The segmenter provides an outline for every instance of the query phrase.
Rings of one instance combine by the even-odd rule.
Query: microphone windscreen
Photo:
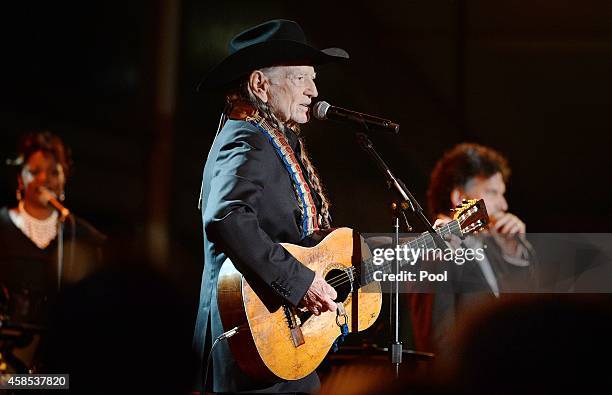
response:
[[[330,104],[324,101],[318,101],[313,107],[313,113],[314,117],[320,120],[326,120],[327,118],[327,113],[328,109],[332,106]]]

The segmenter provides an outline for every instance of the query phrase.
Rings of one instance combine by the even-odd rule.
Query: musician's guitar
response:
[[[373,280],[372,272],[382,269],[391,272],[389,267],[374,266],[369,250],[362,238],[350,228],[339,228],[330,233],[317,246],[308,248],[290,244],[282,244],[295,258],[312,270],[321,274],[337,291],[338,312],[326,312],[316,316],[307,311],[286,305],[270,303],[264,296],[260,297],[228,259],[222,266],[218,282],[218,304],[224,329],[238,327],[238,333],[228,339],[230,348],[241,369],[254,378],[265,381],[296,380],[304,377],[315,370],[329,351],[334,341],[340,334],[340,325],[347,323],[350,333],[365,330],[375,322],[380,313],[382,298],[380,283]],[[460,237],[483,228],[489,222],[483,200],[466,201],[455,210],[453,221],[436,231],[444,238],[450,233]],[[435,247],[434,239],[428,232],[408,243],[408,248]]]

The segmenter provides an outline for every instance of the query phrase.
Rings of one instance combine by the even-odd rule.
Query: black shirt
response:
[[[58,243],[57,236],[45,249],[39,249],[10,219],[8,207],[3,207],[0,211],[0,314],[12,321],[44,325],[50,304],[54,299],[58,290],[58,273],[57,256]],[[66,221],[64,235],[64,260],[62,282],[74,282],[100,264],[101,258],[100,249],[105,237],[82,219],[76,217],[73,228],[70,221]]]

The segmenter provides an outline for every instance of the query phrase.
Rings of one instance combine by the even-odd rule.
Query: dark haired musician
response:
[[[525,238],[525,223],[515,215],[508,212],[508,204],[505,197],[506,187],[511,171],[506,158],[492,148],[470,143],[461,143],[447,151],[437,163],[432,172],[427,197],[431,216],[439,221],[447,221],[453,209],[465,199],[484,199],[490,221],[488,229],[477,237],[467,237],[463,245],[470,248],[484,248],[486,258],[475,265],[459,268],[461,278],[454,286],[453,292],[439,292],[435,295],[412,295],[411,300],[412,318],[416,347],[423,349],[435,348],[441,352],[456,316],[462,308],[484,300],[499,297],[502,293],[528,289],[534,280],[533,255],[531,247]]]
[[[17,169],[16,207],[0,209],[0,319],[15,325],[43,328],[47,325],[49,310],[61,284],[77,282],[101,263],[101,247],[106,238],[85,221],[71,214],[67,218],[49,203],[50,197],[60,201],[64,200],[66,183],[71,174],[72,166],[69,150],[58,136],[47,131],[37,131],[24,134],[18,142],[18,157],[10,161]],[[36,348],[33,342],[30,350],[25,350],[19,355],[29,366],[32,362],[32,349]],[[11,347],[5,342],[0,347]],[[65,220],[64,228],[59,226]],[[58,255],[58,249],[64,253]]]

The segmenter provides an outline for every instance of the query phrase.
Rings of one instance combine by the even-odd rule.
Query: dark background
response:
[[[318,75],[319,100],[388,118],[401,124],[401,135],[371,137],[396,174],[406,182],[423,205],[429,174],[442,153],[458,142],[472,141],[492,146],[507,156],[514,171],[507,192],[510,210],[525,221],[529,232],[609,232],[611,212],[610,95],[612,88],[612,2],[587,0],[505,1],[477,0],[253,2],[149,1],[85,1],[78,5],[54,2],[2,6],[2,82],[0,89],[0,157],[13,156],[18,135],[25,131],[44,128],[59,134],[72,149],[76,169],[68,184],[66,205],[109,236],[109,256],[148,256],[181,286],[195,305],[202,265],[200,214],[197,205],[202,168],[215,131],[222,102],[212,94],[196,94],[194,87],[202,75],[225,56],[227,42],[233,35],[250,26],[276,17],[299,21],[314,47],[339,46],[352,54],[349,65],[320,68]],[[303,128],[308,146],[332,200],[334,223],[371,233],[390,230],[388,204],[391,198],[373,165],[354,143],[350,127],[314,121]],[[14,205],[15,172],[3,165],[0,194],[1,204]]]

